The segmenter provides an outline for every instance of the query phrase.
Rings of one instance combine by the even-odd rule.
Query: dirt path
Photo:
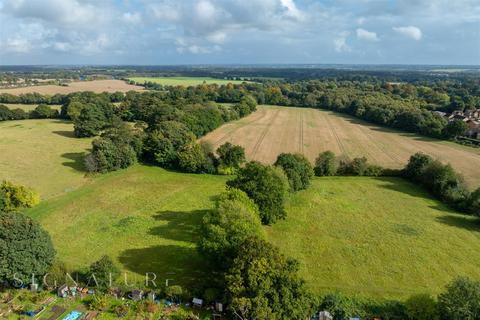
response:
[[[260,106],[256,112],[243,119],[225,125],[205,136],[202,140],[209,141],[216,147],[228,141],[245,147],[247,158],[267,163],[273,163],[280,152],[299,152],[304,154],[313,162],[319,153],[326,150],[331,150],[337,154],[351,158],[365,155],[371,162],[391,168],[398,168],[403,167],[413,153],[421,151],[450,164],[464,175],[466,182],[472,187],[480,185],[480,149],[466,147],[452,143],[428,138],[380,127],[343,115],[321,110],[303,108]]]

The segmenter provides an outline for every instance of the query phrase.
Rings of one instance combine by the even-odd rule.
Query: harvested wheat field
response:
[[[94,81],[81,81],[68,83],[68,86],[48,85],[43,85],[9,89],[0,89],[0,93],[7,93],[16,95],[35,92],[41,94],[53,95],[54,94],[65,94],[82,91],[92,91],[97,93],[106,92],[117,92],[115,91],[126,92],[132,90],[139,91],[144,89],[143,87],[129,84],[121,80],[96,80]]]
[[[471,148],[444,141],[414,135],[373,125],[348,116],[321,110],[306,108],[259,106],[258,111],[245,118],[225,125],[205,136],[202,140],[212,143],[215,148],[228,141],[245,147],[247,159],[260,161],[266,163],[273,163],[280,152],[297,152],[305,154],[312,162],[321,151],[329,150],[349,158],[365,156],[373,163],[390,168],[399,168],[404,166],[411,154],[421,151],[450,164],[463,175],[468,185],[474,188],[480,184],[480,149]]]

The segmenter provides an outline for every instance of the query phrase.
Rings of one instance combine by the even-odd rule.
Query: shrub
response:
[[[28,284],[33,274],[39,276],[47,272],[54,260],[55,252],[50,237],[47,232],[42,229],[38,223],[20,213],[0,213],[0,281],[11,281],[15,278]]]
[[[330,151],[326,151],[322,153],[320,153],[315,162],[315,164],[314,171],[316,176],[334,176],[337,172],[338,164],[334,153]]]
[[[425,154],[421,153],[416,153],[410,157],[409,161],[406,166],[404,170],[404,174],[406,177],[415,181],[420,181],[425,169],[433,160],[431,157]]]
[[[267,224],[273,223],[278,219],[284,218],[286,214],[284,207],[285,196],[288,189],[288,181],[282,171],[271,166],[266,166],[256,162],[248,162],[244,168],[239,169],[238,174],[236,178],[227,182],[228,186],[240,189],[246,193],[259,207],[262,223]]]
[[[217,150],[219,165],[222,169],[220,169],[224,172],[235,172],[245,161],[245,152],[243,147],[234,145],[228,142],[220,146]]]
[[[338,171],[340,175],[364,176],[369,166],[365,157],[361,157],[363,158],[355,158],[351,161],[345,160],[340,161],[340,165]]]
[[[89,272],[88,277],[92,277],[94,276],[100,289],[105,289],[111,286],[114,282],[120,275],[120,271],[109,256],[104,255],[97,261],[91,264],[89,268]]]
[[[436,301],[428,294],[418,294],[410,297],[405,303],[405,312],[409,320],[434,320],[439,318]]]
[[[450,320],[476,320],[480,318],[480,282],[474,281],[467,278],[458,278],[454,280],[447,286],[446,291],[439,295],[438,300],[438,305],[440,317],[441,319]]]
[[[45,104],[41,104],[36,107],[30,114],[30,118],[41,119],[53,118],[57,118],[59,115],[58,111]]]
[[[0,211],[6,212],[10,212],[19,210],[25,208],[30,208],[36,205],[40,202],[40,196],[34,191],[23,186],[15,185],[12,183],[7,181],[3,181],[0,185]]]
[[[278,156],[276,161],[275,166],[281,167],[285,173],[287,177],[292,191],[297,191],[305,189],[309,186],[311,177],[314,175],[313,169],[309,161],[303,155],[297,154],[291,154],[283,153]]]
[[[204,173],[208,172],[213,169],[211,166],[211,160],[198,143],[192,142],[178,149],[178,163],[179,167],[182,171],[194,173]]]
[[[167,298],[174,300],[180,300],[183,294],[183,289],[181,286],[177,285],[172,285],[174,286],[170,286],[166,287],[165,292]]]
[[[480,187],[473,192],[471,194],[468,200],[468,204],[469,212],[476,215],[480,217]]]
[[[334,320],[341,320],[353,317],[361,317],[365,316],[365,312],[364,307],[362,302],[353,297],[347,296],[340,293],[334,293],[324,296],[320,305],[320,309],[325,310],[330,312]]]

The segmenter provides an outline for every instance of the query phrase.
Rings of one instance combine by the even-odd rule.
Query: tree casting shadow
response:
[[[65,137],[69,138],[73,138],[77,139],[77,137],[75,136],[73,131],[52,131],[52,133]]]
[[[62,165],[75,169],[77,171],[84,172],[86,171],[84,163],[84,159],[85,153],[83,152],[79,152],[77,153],[65,153],[61,155],[63,159],[64,158],[72,161],[63,162]]]
[[[437,221],[444,224],[451,226],[465,229],[469,231],[478,232],[480,232],[480,219],[469,216],[455,215],[451,214],[453,215],[447,215],[439,217],[436,218]]]
[[[192,211],[161,211],[152,218],[158,221],[162,221],[167,222],[163,225],[154,227],[149,230],[149,234],[154,235],[173,240],[188,242],[196,244],[199,240],[201,224],[204,216],[209,210],[194,210]]]

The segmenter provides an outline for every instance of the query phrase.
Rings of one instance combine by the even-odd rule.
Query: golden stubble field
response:
[[[411,155],[417,152],[424,152],[446,163],[451,163],[454,168],[463,174],[467,183],[471,188],[480,185],[480,149],[471,148],[444,141],[414,135],[373,125],[348,116],[321,110],[306,108],[259,106],[258,111],[245,118],[225,125],[203,137],[202,140],[212,143],[215,148],[228,141],[243,146],[248,160],[255,160],[266,163],[273,163],[278,155],[283,152],[294,152],[303,153],[313,162],[320,152],[329,150],[349,158],[365,156],[373,163],[390,168],[400,168],[404,166]]]
[[[7,93],[16,95],[35,92],[41,94],[53,95],[56,94],[68,94],[73,92],[86,91],[92,91],[97,93],[108,92],[117,92],[115,91],[126,92],[131,90],[140,91],[144,89],[143,87],[134,85],[127,84],[125,81],[119,80],[96,80],[94,81],[81,81],[68,83],[68,86],[48,85],[43,85],[9,89],[0,89],[0,93]]]

